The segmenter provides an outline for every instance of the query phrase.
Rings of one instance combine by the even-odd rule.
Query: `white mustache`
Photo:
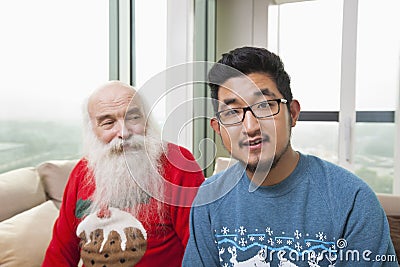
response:
[[[124,149],[128,149],[135,150],[135,151],[142,150],[145,146],[145,137],[140,135],[136,135],[136,136],[129,137],[131,138],[125,140],[118,138],[113,139],[108,145],[107,143],[107,148],[110,152],[112,154],[116,154],[118,155],[123,153]]]

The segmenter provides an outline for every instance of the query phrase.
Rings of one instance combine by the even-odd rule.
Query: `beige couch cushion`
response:
[[[228,168],[237,162],[237,160],[231,157],[232,158],[226,157],[217,157],[215,163],[215,165],[213,174],[215,174],[227,169]]]
[[[29,209],[47,200],[46,198],[44,190],[39,178],[34,168],[22,168],[1,174],[0,175],[0,201],[1,205],[0,210],[0,221],[7,219],[21,212]]]
[[[387,215],[399,215],[400,217],[400,195],[386,194],[381,193],[377,193],[377,195],[378,199],[385,211]]]
[[[377,196],[381,204],[384,209],[387,216],[390,227],[391,238],[395,247],[396,252],[398,260],[400,257],[400,195],[384,194],[378,192]]]
[[[61,203],[65,186],[69,177],[70,173],[77,162],[77,160],[54,160],[52,161],[48,161],[38,165],[37,170],[41,179],[46,193],[48,198],[54,200],[59,204]]]
[[[387,216],[390,227],[390,230],[391,238],[393,242],[397,256],[397,259],[400,259],[400,216],[396,216],[392,215],[393,216],[388,215],[390,216]]]
[[[26,266],[33,267],[40,266],[43,260],[44,255],[51,238],[53,225],[58,215],[58,210],[52,201],[46,201],[40,205],[17,215],[0,223],[0,266],[5,267],[15,267]]]

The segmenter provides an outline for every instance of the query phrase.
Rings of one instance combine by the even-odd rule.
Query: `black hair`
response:
[[[280,57],[264,48],[252,47],[245,47],[237,48],[227,53],[223,54],[221,59],[212,67],[208,74],[209,85],[211,89],[211,95],[215,112],[218,112],[218,92],[220,85],[227,81],[228,79],[242,75],[246,75],[254,73],[263,73],[268,75],[275,83],[279,91],[290,104],[293,98],[290,86],[290,78],[284,68],[284,65],[280,58]]]

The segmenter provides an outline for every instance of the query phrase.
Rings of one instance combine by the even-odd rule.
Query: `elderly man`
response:
[[[53,235],[42,266],[77,266],[81,257],[85,266],[180,266],[189,235],[188,224],[190,206],[199,185],[204,181],[204,177],[192,154],[182,147],[161,141],[160,136],[153,122],[147,115],[148,111],[135,91],[132,87],[118,81],[112,81],[99,88],[89,97],[84,114],[86,125],[84,144],[86,156],[80,160],[72,172],[66,187],[59,216],[54,226]]]

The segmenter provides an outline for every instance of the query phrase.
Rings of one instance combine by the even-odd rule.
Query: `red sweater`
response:
[[[94,183],[89,183],[82,181],[88,172],[87,161],[83,158],[77,164],[71,174],[65,189],[59,215],[54,226],[52,239],[47,250],[42,267],[72,266],[76,267],[80,259],[79,239],[76,235],[76,230],[79,223],[84,219],[83,215],[88,206],[90,196],[93,194],[95,187]],[[183,255],[189,236],[188,224],[189,220],[190,207],[182,207],[165,204],[165,215],[160,219],[157,215],[155,220],[143,225],[147,233],[147,249],[144,255],[136,266],[144,266],[148,267],[157,266],[181,266]],[[196,188],[188,194],[183,195],[180,190],[173,190],[174,198],[185,199],[186,204],[190,204],[194,197],[197,189],[204,180],[204,177],[200,168],[189,151],[183,148],[169,143],[167,156],[164,155],[162,159],[164,171],[164,178],[173,184],[186,187],[191,187]],[[156,204],[154,198],[147,204],[142,204],[142,209],[147,209]],[[138,217],[140,222],[140,213]]]

